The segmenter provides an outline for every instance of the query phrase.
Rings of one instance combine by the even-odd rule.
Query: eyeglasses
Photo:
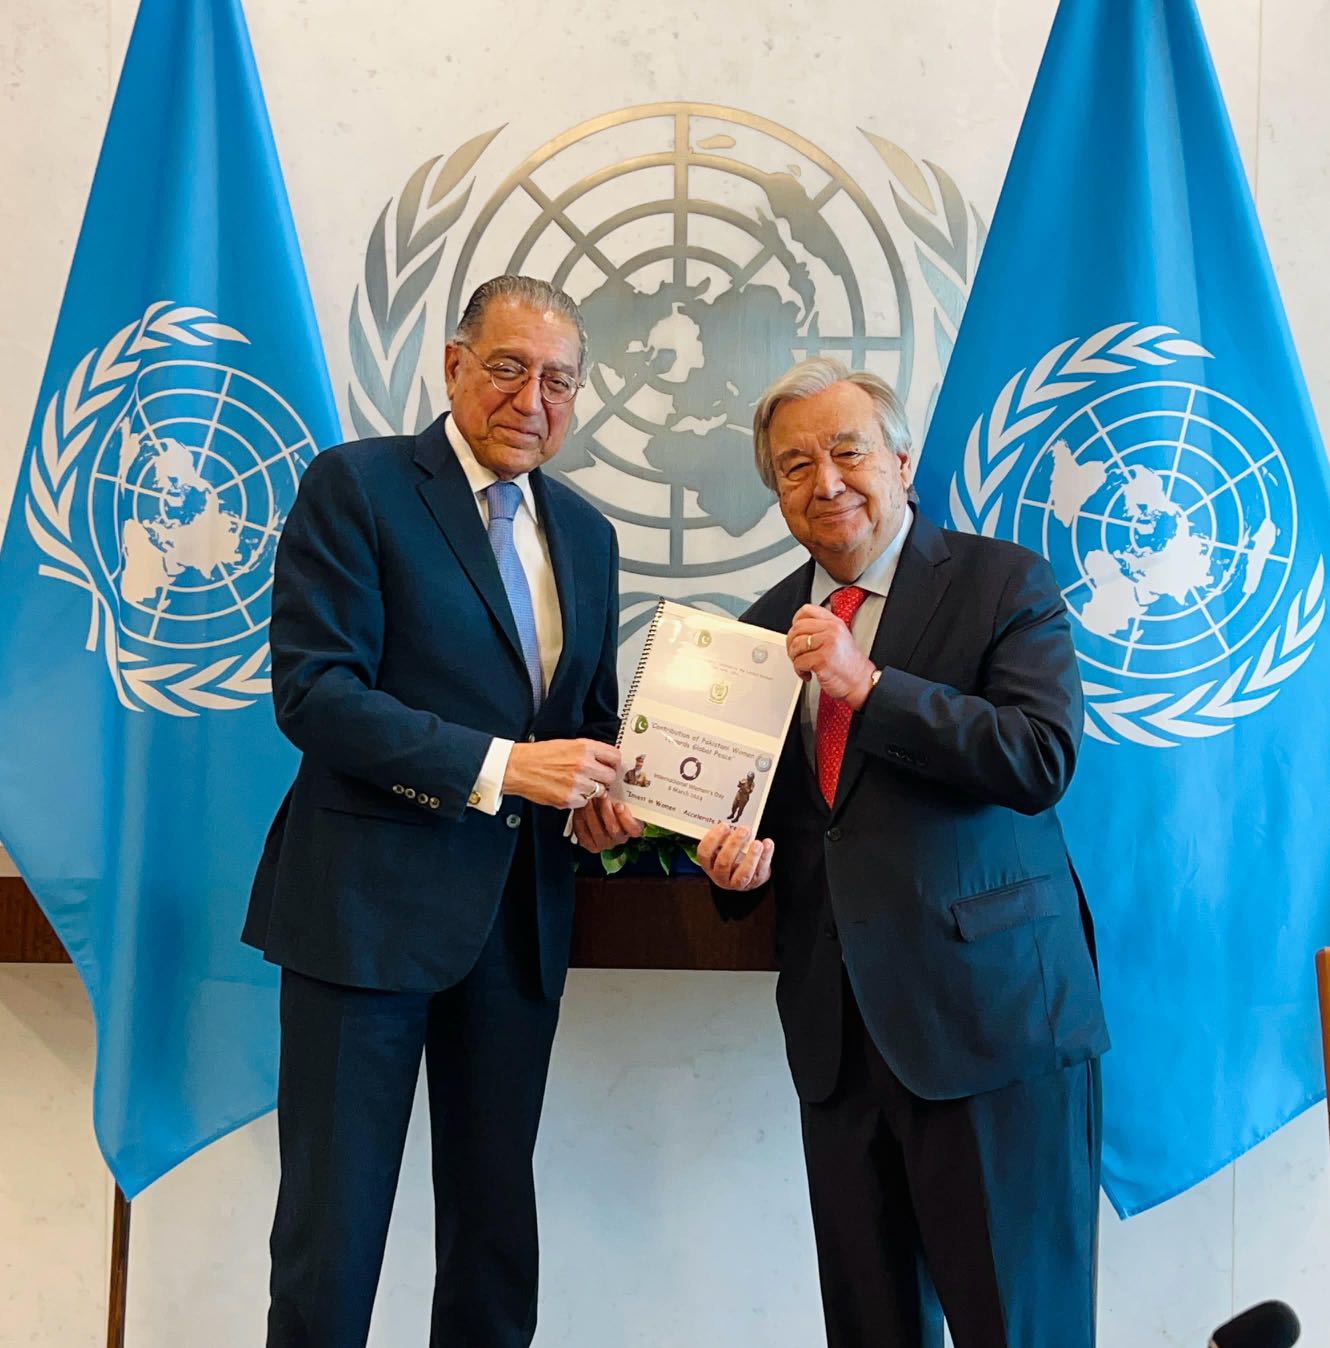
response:
[[[468,351],[487,373],[494,388],[498,391],[511,395],[520,392],[526,385],[532,376],[527,368],[514,360],[503,358],[491,363],[480,358],[470,347],[460,344],[464,350]],[[568,373],[556,371],[545,371],[539,377],[540,392],[544,401],[552,405],[566,404],[574,398],[583,384]]]
[[[878,447],[865,444],[849,444],[834,450],[827,456],[840,474],[853,473],[876,459]],[[774,469],[779,483],[784,486],[797,487],[811,483],[816,479],[815,461],[810,457],[800,455],[788,457]]]

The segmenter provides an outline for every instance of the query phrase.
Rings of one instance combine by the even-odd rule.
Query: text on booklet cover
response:
[[[716,822],[729,821],[757,831],[773,774],[802,685],[785,652],[785,635],[663,599],[658,605],[628,697],[619,736],[623,765],[610,794],[629,805],[639,819],[699,839]]]

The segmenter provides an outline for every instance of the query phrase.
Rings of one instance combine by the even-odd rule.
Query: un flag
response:
[[[93,1118],[100,1146],[119,1184],[130,1197],[197,1148],[273,1106],[276,1062],[276,974],[238,939],[262,833],[295,766],[274,725],[268,694],[267,626],[275,545],[303,469],[318,447],[339,439],[337,417],[288,205],[239,0],[142,0],[110,118],[0,553],[0,836],[75,962],[91,1000],[98,1038]]]
[[[1060,811],[1098,926],[1102,984],[1115,1048],[1105,1059],[1105,1187],[1123,1215],[1165,1200],[1223,1166],[1319,1098],[1321,1080],[1311,952],[1330,939],[1330,843],[1323,806],[1330,789],[1330,634],[1322,630],[1330,514],[1326,461],[1202,30],[1192,0],[1064,0],[1054,23],[922,456],[919,487],[924,504],[958,528],[1019,541],[1052,561],[1071,615],[1086,695],[1086,736],[1074,785]]]

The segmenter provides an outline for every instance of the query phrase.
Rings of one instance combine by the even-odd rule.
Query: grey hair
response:
[[[851,369],[835,357],[819,356],[800,362],[771,384],[757,403],[753,421],[754,464],[762,481],[772,491],[777,490],[777,479],[771,455],[770,424],[778,407],[784,402],[812,397],[841,382],[851,383],[869,394],[888,451],[898,454],[908,453],[911,447],[909,427],[900,399],[885,381],[871,371]]]
[[[578,379],[586,378],[588,351],[587,334],[583,318],[577,305],[567,293],[546,281],[523,275],[505,274],[483,282],[470,297],[454,330],[452,341],[468,345],[478,337],[489,305],[494,300],[508,300],[530,307],[559,314],[576,329],[579,344]]]

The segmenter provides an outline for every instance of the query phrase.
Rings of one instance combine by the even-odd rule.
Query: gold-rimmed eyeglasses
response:
[[[487,373],[494,388],[498,391],[511,395],[520,392],[532,377],[529,369],[513,359],[503,358],[489,363],[463,343],[459,343]],[[544,371],[538,376],[542,399],[553,406],[571,402],[583,384],[572,375],[561,371]]]

